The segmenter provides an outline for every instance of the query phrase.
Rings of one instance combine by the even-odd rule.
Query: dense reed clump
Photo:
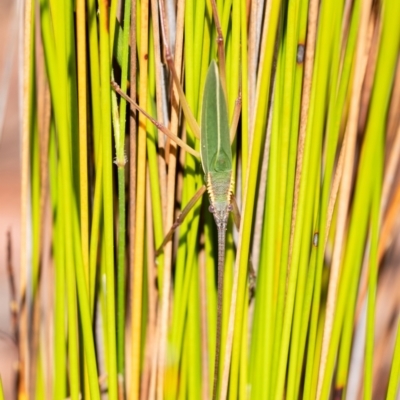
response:
[[[400,2],[396,0],[324,0],[218,1],[214,16],[210,1],[88,1],[40,0],[39,4],[26,0],[24,23],[24,118],[22,160],[23,227],[18,322],[20,361],[18,391],[19,399],[99,399],[106,392],[108,399],[211,399],[214,374],[218,379],[218,399],[262,399],[395,398],[398,390],[400,363],[399,305],[390,294],[400,278],[385,256],[392,247],[399,207],[400,121],[397,114],[400,96]],[[223,84],[230,120],[240,99],[241,115],[232,148],[234,196],[241,212],[240,230],[229,220],[226,237],[220,368],[214,372],[217,324],[217,232],[205,195],[196,203],[165,247],[156,253],[177,216],[204,183],[201,161],[170,139],[176,135],[198,152],[200,144],[186,118],[168,60],[169,51],[186,99],[195,119],[200,122],[205,77],[212,59],[222,68],[225,53],[226,80]],[[137,107],[144,109],[174,135],[167,137]],[[134,107],[112,89],[113,81],[138,104]],[[225,41],[219,49],[216,40],[219,25]],[[390,309],[387,319],[379,318],[381,309]],[[255,268],[255,276],[248,273],[250,264]]]

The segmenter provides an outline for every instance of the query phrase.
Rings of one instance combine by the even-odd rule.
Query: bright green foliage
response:
[[[305,0],[258,2],[242,0],[217,1],[226,59],[226,79],[223,79],[210,0],[176,1],[176,21],[146,1],[121,3],[121,24],[115,18],[118,2],[77,1],[77,7],[65,0],[40,0],[40,16],[33,7],[31,33],[31,58],[27,57],[32,82],[29,86],[31,129],[21,144],[27,144],[29,194],[22,202],[33,213],[24,223],[33,239],[23,238],[23,247],[33,247],[26,291],[19,295],[33,311],[42,297],[51,301],[40,309],[40,321],[47,321],[29,341],[29,350],[37,341],[43,368],[30,386],[43,398],[43,381],[54,399],[98,398],[105,387],[111,400],[140,398],[196,399],[211,398],[213,375],[218,376],[218,394],[227,390],[229,399],[308,399],[332,397],[339,392],[350,398],[354,332],[363,332],[366,342],[359,391],[366,399],[376,396],[376,340],[393,336],[398,327],[384,329],[376,324],[382,281],[383,231],[393,200],[390,196],[383,202],[388,162],[396,132],[390,112],[394,102],[400,37],[398,0],[382,0],[369,7],[366,72],[356,69],[356,55],[365,1]],[[201,154],[201,161],[165,140],[164,135],[110,90],[112,78],[146,111]],[[158,22],[163,21],[185,97],[196,121],[201,121],[200,140],[180,108],[183,100],[175,95],[169,70],[161,71],[165,53]],[[341,155],[345,153],[355,78],[363,77],[356,146],[348,169],[341,170]],[[161,256],[154,254],[175,217],[206,182],[211,208],[206,198],[192,208]],[[88,84],[78,90],[77,43],[86,44]],[[400,363],[400,337],[399,333],[387,395],[392,400],[397,392]],[[332,253],[340,261],[335,308],[328,308],[326,299],[332,279]],[[79,145],[78,106],[87,104],[87,151]],[[238,234],[228,220],[233,190],[243,216]],[[250,258],[257,272],[255,296],[249,308],[248,267]],[[41,108],[41,75],[48,80],[51,108],[47,114]],[[231,126],[239,91],[242,105],[236,137],[232,142]],[[226,390],[222,381],[230,333],[233,338]],[[348,205],[341,200],[345,176],[352,176]],[[361,325],[356,307],[365,306],[368,297],[367,328]],[[88,12],[79,32],[76,17],[83,8]],[[346,220],[343,237],[336,239],[341,214]],[[223,303],[222,316],[217,314],[216,264],[218,268],[218,304]],[[159,317],[165,304],[167,325],[162,330]],[[216,348],[220,352],[219,371],[214,375]],[[369,276],[369,283],[362,298],[362,276]],[[324,334],[330,317],[333,325],[330,339]],[[37,59],[42,40],[45,66]],[[90,246],[89,264],[87,268],[87,247],[80,239],[87,238]],[[41,281],[48,278],[55,297]],[[78,201],[87,196],[87,211]],[[165,362],[159,357],[165,346]],[[32,355],[32,365],[41,365]]]

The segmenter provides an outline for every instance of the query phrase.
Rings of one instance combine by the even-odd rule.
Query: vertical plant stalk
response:
[[[257,60],[259,53],[257,44],[259,41],[257,38],[257,26],[256,21],[260,11],[258,7],[259,2],[256,0],[252,0],[251,4],[249,20],[249,34],[248,57],[249,61],[248,66],[248,74],[247,76],[249,88],[248,100],[249,124],[248,131],[252,133],[252,127],[254,124],[254,114],[249,111],[254,109],[255,99]],[[270,2],[268,2],[268,7],[270,7]]]
[[[162,195],[166,199],[166,174],[164,154],[163,150],[164,144],[157,149],[156,144],[164,141],[166,137],[151,124],[147,128],[147,186],[146,190],[147,264],[147,294],[143,297],[144,303],[143,308],[148,310],[147,327],[144,348],[144,355],[140,393],[142,399],[147,399],[151,390],[150,399],[155,397],[155,374],[153,353],[157,355],[157,343],[155,335],[157,319],[158,288],[162,288],[162,281],[164,261],[164,255],[156,256],[155,250],[163,242],[164,234],[163,228],[166,215],[162,213]],[[156,95],[156,86],[160,86],[161,63],[160,58],[160,38],[158,22],[158,18],[151,18],[152,28],[149,32],[149,59],[147,108],[152,116],[156,113],[153,99],[157,95],[157,109],[159,106],[158,120],[163,120],[161,105],[161,87],[157,88]],[[157,0],[151,0],[151,11],[153,16],[159,15]]]
[[[125,249],[126,227],[125,196],[125,160],[123,164],[118,164],[118,207],[119,211],[118,216],[118,247],[117,270],[117,363],[119,399],[123,399],[124,388],[125,362],[125,287],[126,278],[125,269]]]
[[[46,73],[42,42],[39,39],[36,44],[37,45],[36,76],[37,98],[36,102],[37,114],[38,141],[39,175],[40,194],[39,217],[39,225],[38,229],[40,237],[37,253],[37,263],[38,267],[37,276],[37,284],[39,289],[41,277],[43,273],[43,263],[49,250],[48,243],[45,243],[46,235],[46,227],[48,227],[48,213],[49,209],[47,208],[49,180],[49,150],[51,111],[50,93],[46,77]],[[47,361],[50,362],[51,354],[51,346],[45,348],[41,347],[40,353],[46,354]],[[51,334],[49,330],[45,329],[47,334]],[[48,314],[51,314],[51,307]]]
[[[49,227],[51,208],[49,205],[49,151],[51,118],[51,102],[49,89],[46,74],[45,63],[42,43],[39,41],[37,53],[37,76],[38,98],[37,102],[39,137],[40,180],[40,214],[41,218],[40,237],[40,261],[41,265],[40,276],[44,273],[50,274],[43,279],[53,279],[50,270],[43,271],[43,267],[47,264],[46,255],[49,254],[51,244],[47,238],[46,234]],[[49,398],[51,396],[53,382],[49,378],[51,374],[52,347],[42,345],[47,342],[52,338],[52,317],[54,308],[52,303],[44,317],[45,326],[41,340],[41,354],[44,361],[41,365],[46,368],[47,380],[46,391]],[[52,296],[51,291],[46,293]]]
[[[89,61],[91,117],[92,127],[94,169],[96,172],[96,178],[94,184],[94,189],[90,231],[89,264],[89,298],[90,312],[93,319],[98,256],[99,252],[99,233],[102,216],[102,201],[103,181],[102,177],[103,165],[102,142],[102,125],[100,85],[100,64],[99,59],[100,55],[99,46],[99,34],[97,12],[97,2],[94,0],[87,0],[87,13],[88,49]]]
[[[331,83],[331,87],[338,89],[331,91],[327,125],[327,135],[324,145],[325,158],[324,165],[322,196],[320,203],[319,232],[319,242],[317,256],[317,262],[314,281],[314,289],[308,342],[310,343],[307,350],[307,361],[303,394],[307,398],[316,396],[317,384],[317,372],[321,347],[318,338],[322,338],[322,334],[318,333],[319,325],[318,316],[325,306],[320,304],[321,300],[322,280],[324,257],[339,186],[343,169],[344,147],[341,146],[338,161],[334,172],[335,159],[339,150],[338,142],[340,129],[340,122],[343,118],[345,106],[345,100],[348,90],[348,83],[350,78],[359,21],[359,12],[360,2],[356,1],[353,6],[350,28],[348,27],[349,13],[345,4],[341,33],[341,37],[333,48],[333,64],[338,66],[333,69],[338,71],[337,75]],[[346,48],[342,55],[342,66],[339,74],[339,42]]]
[[[380,215],[381,225],[381,230],[379,243],[378,260],[378,268],[380,267],[382,258],[384,253],[389,246],[391,241],[392,231],[396,213],[391,213],[393,204],[396,204],[394,194],[392,203],[388,205],[390,192],[394,184],[394,181],[397,169],[400,167],[399,163],[400,157],[400,125],[397,130],[390,150],[390,154],[386,166],[382,191]],[[360,293],[358,297],[356,311],[356,321],[357,321],[364,303],[365,297],[367,290],[367,275],[364,274],[361,279],[360,286]],[[400,84],[400,73],[397,73],[397,79]],[[400,63],[398,66],[398,72],[400,72]],[[398,190],[395,194],[400,193]]]
[[[132,351],[131,400],[139,399],[140,387],[141,338],[142,306],[142,291],[143,275],[144,253],[144,230],[146,179],[146,119],[142,114],[139,117],[138,140],[137,179],[135,226],[134,260],[133,281],[132,318]],[[140,80],[139,83],[139,105],[146,109],[147,101],[147,80],[148,58],[148,25],[149,21],[148,8],[148,0],[146,0],[140,3],[140,30],[139,61]]]
[[[10,313],[11,327],[12,333],[18,346],[19,340],[18,312],[17,291],[15,281],[15,277],[12,259],[12,239],[11,232],[10,229],[7,233],[7,270],[9,286],[10,300]]]
[[[19,352],[20,361],[19,370],[19,376],[18,399],[27,399],[29,354],[28,349],[28,322],[27,297],[27,273],[29,253],[29,238],[28,225],[30,207],[28,207],[30,188],[30,125],[32,111],[31,92],[32,79],[33,51],[34,11],[31,0],[25,2],[24,28],[23,45],[23,70],[24,74],[23,79],[23,122],[21,144],[22,142],[21,159],[21,248],[19,307],[19,325],[20,329]]]
[[[249,98],[251,89],[249,80],[245,78],[249,75],[249,61],[250,57],[248,54],[247,46],[251,44],[248,38],[248,30],[250,30],[247,23],[248,19],[246,8],[246,1],[240,1],[241,35],[241,63],[239,80],[239,84],[241,93],[242,101],[241,119],[242,121],[241,125],[242,137],[241,139],[242,143],[241,149],[242,167],[242,172],[241,176],[242,184],[240,189],[243,194],[245,187],[245,179],[247,171],[249,152],[249,111],[251,108]]]
[[[249,163],[247,171],[244,196],[242,222],[239,233],[239,240],[232,291],[232,297],[229,316],[229,321],[225,355],[221,385],[220,399],[225,400],[228,390],[229,373],[232,350],[232,346],[240,346],[241,342],[243,309],[247,280],[247,270],[252,224],[253,203],[252,202],[255,197],[258,173],[258,168],[261,152],[262,145],[265,135],[266,113],[269,96],[263,95],[270,92],[270,79],[272,70],[273,58],[278,21],[281,7],[281,1],[271,2],[271,8],[266,11],[268,18],[268,23],[263,41],[263,47],[259,71],[259,76],[256,99],[256,105],[254,108],[255,115],[260,115],[260,118],[255,118],[254,126],[252,128]],[[235,344],[233,342],[235,332]]]
[[[160,40],[160,32],[158,20],[157,18],[153,18],[152,26],[153,26],[154,49],[155,61],[156,94],[156,104],[158,120],[164,122],[162,87],[165,83],[162,77],[162,67],[160,54],[162,50],[162,43]],[[165,136],[162,132],[158,131],[158,164],[159,182],[161,182],[160,189],[162,209],[162,226],[166,227],[166,211],[167,195],[166,190],[167,188],[166,181],[167,183],[165,153]],[[151,9],[152,15],[158,15],[158,4],[157,0],[151,0]],[[156,249],[158,245],[156,244]]]
[[[156,269],[154,248],[151,244],[154,240],[153,219],[151,206],[150,181],[150,177],[149,170],[147,170],[146,210],[146,222],[147,242],[149,245],[147,246],[148,256],[147,280],[148,300],[148,313],[146,335],[146,340],[144,352],[144,359],[141,380],[140,400],[153,399],[154,397],[154,390],[150,392],[151,388],[152,367],[154,355],[157,353],[156,338],[157,306],[157,294],[154,284],[157,278],[155,273]]]
[[[86,4],[85,0],[77,0],[76,5],[76,38],[77,60],[78,99],[79,146],[79,180],[80,186],[79,190],[80,198],[80,228],[81,236],[82,256],[88,299],[90,302],[90,279],[89,248],[89,228],[88,185],[88,162],[87,157],[88,153],[87,144],[87,88],[86,33]],[[84,370],[84,392],[86,396],[90,396],[88,384],[87,367]]]
[[[62,400],[67,396],[65,367],[66,363],[65,328],[65,318],[66,300],[64,295],[62,296],[55,296],[54,303],[54,322],[53,326],[54,332],[54,348],[53,355],[54,359],[53,374],[53,384],[52,397],[56,400]],[[62,246],[62,221],[63,215],[61,212],[53,224],[54,269],[54,293],[65,293],[65,263],[64,250]],[[54,213],[58,208],[60,194],[58,190],[60,179],[60,169],[57,156],[54,118],[51,126],[50,149],[49,159],[50,161],[49,167],[50,177],[50,188],[52,203],[52,212]]]
[[[83,262],[87,286],[89,289],[89,228],[88,205],[88,196],[87,147],[87,89],[86,35],[86,28],[85,24],[86,12],[86,7],[85,0],[77,0],[76,7],[77,53],[78,101],[79,123],[79,158],[80,162],[79,166],[80,176],[80,217],[81,235]]]
[[[67,327],[66,332],[68,340],[68,366],[70,371],[69,388],[71,399],[78,400],[80,391],[80,373],[78,332],[77,285],[79,279],[76,274],[78,262],[81,262],[82,253],[77,254],[74,247],[76,240],[80,241],[80,235],[74,187],[74,177],[72,169],[73,144],[71,140],[71,133],[75,132],[78,128],[74,123],[72,116],[73,110],[64,103],[65,98],[71,100],[71,86],[68,78],[66,59],[72,55],[71,43],[67,39],[71,31],[69,8],[65,13],[57,12],[59,8],[50,8],[54,5],[45,0],[41,0],[40,4],[42,35],[46,58],[47,73],[50,86],[54,113],[54,117],[59,145],[59,176],[62,183],[58,188],[59,194],[57,208],[60,215],[60,246],[63,252],[65,265],[65,281],[67,312]],[[66,6],[65,1],[61,5]]]
[[[68,364],[70,371],[70,395],[72,399],[78,399],[80,390],[79,379],[80,368],[78,351],[78,331],[76,285],[76,267],[80,257],[76,255],[73,247],[75,238],[80,241],[80,232],[75,229],[77,215],[74,192],[71,159],[72,154],[71,143],[71,132],[78,126],[71,126],[71,109],[64,104],[64,99],[69,97],[69,86],[67,82],[67,68],[64,62],[68,52],[70,56],[71,47],[67,49],[66,41],[56,35],[63,28],[67,29],[68,13],[60,15],[50,8],[48,1],[42,0],[40,4],[42,35],[46,58],[47,73],[51,91],[55,123],[57,130],[57,138],[59,142],[59,176],[62,183],[58,188],[59,194],[57,208],[59,212],[60,223],[59,227],[60,239],[58,243],[63,254],[63,260],[66,264],[65,274],[62,278],[65,282],[68,322],[66,332],[68,339],[68,353],[69,357]],[[52,30],[53,26],[57,26],[59,30]],[[56,41],[59,47],[56,53]],[[65,293],[59,293],[61,297]]]
[[[0,376],[0,400],[4,400],[4,394],[2,380]]]
[[[125,170],[126,160],[125,149],[126,101],[121,97],[120,109],[119,130],[114,131],[116,147],[116,162],[118,173],[118,241],[117,274],[117,362],[119,398],[124,399],[125,353],[125,289],[126,275],[125,271],[126,235],[125,187]],[[131,4],[130,0],[125,0],[124,7],[123,37],[122,41],[121,80],[121,89],[126,93],[128,79],[129,45]]]
[[[209,368],[209,357],[210,359],[209,351],[208,338],[207,331],[208,333],[207,312],[207,281],[205,263],[204,251],[202,251],[199,256],[200,260],[199,277],[200,307],[201,331],[201,370],[203,382],[202,383],[202,387],[201,398],[204,400],[208,400],[209,398],[210,383],[209,382],[210,377]]]
[[[400,326],[398,322],[397,327],[397,332],[393,357],[391,368],[387,393],[386,400],[394,400],[398,391],[399,378],[400,368]]]
[[[382,217],[381,204],[382,179],[384,164],[384,133],[387,128],[386,122],[380,117],[382,108],[388,110],[393,91],[394,80],[398,63],[398,47],[400,43],[400,29],[395,22],[400,16],[400,3],[389,0],[383,4],[382,19],[382,33],[375,75],[375,84],[373,88],[366,132],[366,141],[369,136],[380,137],[379,141],[374,141],[370,146],[373,150],[373,159],[377,166],[374,170],[375,175],[372,199],[371,222],[371,247],[369,267],[368,301],[366,335],[365,362],[364,389],[364,398],[369,399],[373,396],[372,384],[373,378],[373,362],[375,335],[376,298],[379,260],[379,239],[381,232]]]
[[[130,119],[130,129],[129,152],[130,161],[129,166],[129,194],[128,198],[129,210],[129,218],[128,222],[129,226],[129,259],[128,263],[129,279],[130,284],[128,291],[129,291],[128,300],[131,308],[133,303],[133,285],[131,284],[135,266],[134,262],[135,254],[134,245],[135,241],[136,211],[136,191],[137,169],[137,128],[136,111],[131,104],[129,113]],[[136,20],[137,16],[136,0],[131,0],[131,18],[130,41],[131,46],[130,59],[130,81],[131,95],[136,94],[136,79],[137,67],[136,58],[137,40],[136,36],[137,24]],[[132,362],[127,363],[127,375],[132,376],[131,365],[132,367]],[[131,333],[130,338],[133,339],[132,328],[132,320],[130,317],[130,324],[129,328]]]
[[[71,204],[74,200],[72,196],[71,188],[64,188],[60,186],[60,208],[61,212],[65,212],[66,217],[63,220],[63,228],[66,266],[65,273],[66,285],[67,315],[68,321],[67,325],[68,345],[68,367],[70,371],[69,381],[70,385],[70,396],[71,400],[78,400],[80,391],[80,375],[79,352],[78,329],[77,295],[76,290],[76,275],[74,269],[72,238],[73,234]],[[67,171],[68,167],[67,162],[64,155],[64,161],[60,156],[61,172],[62,181],[65,182],[69,179],[72,184],[72,180]]]
[[[115,324],[116,320],[115,313],[115,282],[114,269],[113,202],[112,161],[111,122],[111,104],[110,81],[111,77],[110,62],[110,30],[108,2],[104,0],[99,2],[100,10],[100,69],[101,91],[102,131],[103,173],[103,204],[104,226],[104,240],[103,244],[105,251],[106,290],[107,338],[108,342],[107,346],[108,354],[107,353],[108,388],[109,400],[115,400],[118,398],[117,383],[116,337]],[[115,18],[114,14],[111,18]]]
[[[376,161],[376,165],[374,169],[375,176],[373,189],[370,224],[370,231],[371,241],[369,259],[368,278],[368,299],[367,310],[366,333],[365,362],[364,360],[364,390],[363,395],[365,399],[372,399],[373,367],[373,360],[375,333],[376,294],[377,290],[378,270],[378,264],[379,262],[378,255],[380,228],[380,220],[379,216],[384,157],[384,150],[383,141],[382,139],[377,147],[381,148],[375,148],[375,154],[374,161]]]
[[[260,172],[260,184],[258,190],[258,199],[256,204],[254,233],[253,234],[252,259],[254,266],[256,276],[258,275],[259,261],[260,257],[262,233],[263,228],[262,224],[266,198],[267,182],[270,152],[272,125],[272,119],[274,104],[274,95],[276,83],[276,79],[274,78],[272,89],[271,101],[268,113],[268,122],[266,132],[266,137],[263,150],[262,159],[262,166]]]
[[[41,188],[41,183],[39,159],[39,136],[37,116],[38,110],[36,104],[36,99],[32,98],[32,105],[31,146],[31,197],[32,243],[32,257],[30,265],[32,277],[31,284],[30,306],[29,333],[30,338],[29,343],[30,360],[29,371],[29,387],[28,392],[30,397],[34,396],[38,366],[38,358],[40,310],[40,259],[41,231],[40,227],[41,223],[40,196]],[[36,82],[33,80],[32,94],[36,95]]]
[[[313,74],[315,53],[315,47],[317,30],[318,18],[319,2],[316,0],[311,0],[309,8],[309,12],[307,32],[306,55],[305,62],[302,94],[300,120],[300,126],[298,148],[296,168],[295,189],[294,194],[291,231],[290,236],[290,246],[289,251],[288,266],[290,266],[293,247],[294,235],[297,213],[300,188],[300,182],[303,163],[304,150],[307,125],[310,101],[311,87]]]
[[[392,243],[396,236],[394,233],[394,229],[396,225],[400,208],[400,186],[398,186],[394,194],[392,200],[388,206],[387,210],[386,215],[383,221],[381,230],[378,256],[379,260],[379,264],[381,264],[382,259],[386,251]],[[366,287],[364,288],[365,292],[366,292]],[[360,310],[358,314],[362,311]],[[362,294],[365,296],[365,293]],[[399,133],[400,135],[400,128]],[[362,302],[359,303],[362,304]]]
[[[157,383],[157,400],[163,400],[164,376],[164,372],[166,361],[166,357],[168,326],[168,320],[171,280],[172,252],[172,243],[171,241],[164,247],[164,266],[162,280],[161,302],[160,309],[159,332],[160,337],[158,350]],[[176,159],[177,149],[174,141],[170,141],[169,146],[168,172],[167,185],[167,212],[165,229],[168,229],[173,224],[175,199]],[[182,1],[178,3],[176,32],[175,53],[174,58],[176,71],[180,80],[180,74],[182,62],[182,47],[185,6]],[[172,106],[170,128],[172,132],[176,133],[178,129],[178,92],[174,84],[171,97],[171,108]],[[161,0],[160,5],[161,18],[163,34],[163,40],[168,42],[167,21],[165,11],[164,4]]]
[[[354,164],[354,157],[357,134],[357,126],[360,103],[362,84],[365,72],[366,64],[366,41],[368,24],[371,5],[371,0],[367,0],[362,2],[360,25],[357,42],[356,60],[354,70],[358,72],[355,75],[351,100],[348,126],[344,141],[345,150],[344,163],[342,179],[341,183],[338,208],[338,219],[335,237],[335,243],[329,283],[325,322],[319,372],[318,376],[317,395],[317,399],[320,399],[324,377],[331,335],[336,302],[340,263],[345,231],[345,227],[350,196]]]

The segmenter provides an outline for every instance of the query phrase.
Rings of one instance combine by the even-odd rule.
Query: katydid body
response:
[[[209,211],[213,214],[218,229],[218,283],[217,330],[213,393],[213,398],[217,398],[217,391],[221,338],[223,287],[223,281],[225,257],[225,241],[229,212],[233,211],[235,215],[234,222],[238,228],[240,218],[236,204],[232,204],[232,191],[233,183],[231,143],[236,132],[241,106],[241,99],[240,94],[235,106],[231,127],[229,127],[229,119],[225,95],[218,71],[217,64],[213,60],[208,70],[204,89],[201,122],[201,129],[195,120],[184,97],[183,91],[178,80],[168,45],[164,41],[167,62],[170,67],[174,81],[178,88],[179,95],[187,121],[195,133],[200,139],[200,154],[199,154],[152,117],[133,100],[123,93],[115,82],[112,83],[113,88],[123,97],[132,104],[134,108],[146,116],[157,128],[191,154],[195,156],[200,156],[204,173],[205,183],[196,193],[183,210],[165,237],[161,245],[157,251],[156,256],[162,252],[164,246],[172,237],[175,230],[182,222],[192,207],[204,193],[207,189],[210,201]],[[218,37],[218,45],[222,50],[218,52],[223,54],[223,42],[222,35]]]
[[[233,185],[231,143],[232,130],[236,130],[240,106],[235,108],[234,123],[233,129],[229,127],[227,105],[216,63],[212,61],[208,70],[204,89],[200,135],[200,156],[204,173],[205,183],[197,192],[179,216],[165,237],[155,255],[159,255],[165,245],[171,238],[175,230],[182,222],[192,207],[204,193],[207,189],[210,202],[209,210],[213,215],[218,229],[218,275],[217,279],[218,293],[217,318],[217,333],[213,391],[213,398],[217,397],[217,390],[221,337],[224,265],[225,259],[225,249],[226,233],[229,214],[232,210],[236,213],[235,224],[238,228],[240,218],[237,208],[232,206],[232,189]],[[195,156],[199,155],[173,134],[164,126],[149,115],[130,98],[122,92],[116,83],[112,81],[112,86],[117,92],[134,106],[138,111],[142,113],[165,134]]]
[[[210,203],[209,211],[213,214],[218,230],[218,295],[217,318],[217,333],[213,393],[213,398],[217,397],[217,389],[221,336],[223,289],[223,283],[225,252],[225,239],[229,213],[232,209],[231,201],[233,181],[232,174],[232,159],[227,107],[225,97],[219,77],[216,63],[212,61],[208,71],[205,85],[202,110],[201,129],[201,157]]]

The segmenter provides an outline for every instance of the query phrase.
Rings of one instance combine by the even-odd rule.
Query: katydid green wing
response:
[[[203,169],[206,176],[211,172],[223,172],[232,170],[232,161],[230,139],[230,133],[226,100],[219,77],[216,61],[212,61],[208,70],[204,90],[201,123],[201,157]]]

